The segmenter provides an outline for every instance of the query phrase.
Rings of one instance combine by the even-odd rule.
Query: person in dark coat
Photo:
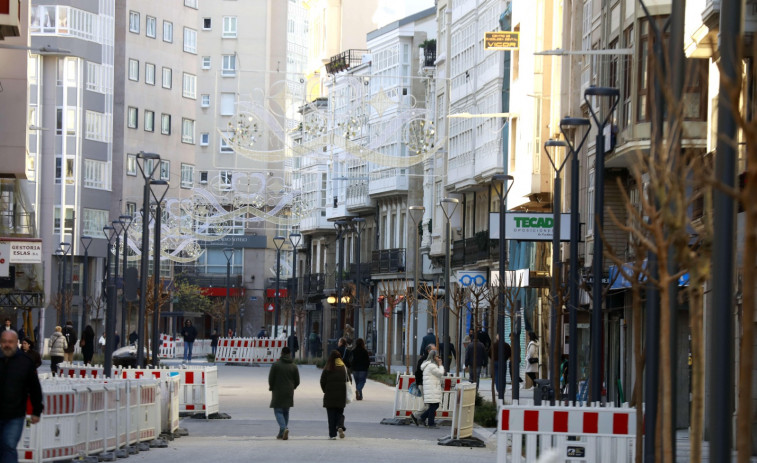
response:
[[[352,351],[351,367],[355,382],[356,392],[356,400],[362,400],[364,396],[362,392],[366,381],[370,364],[370,358],[365,346],[365,341],[361,338],[357,338],[355,347]]]
[[[494,378],[497,394],[500,394],[500,390],[505,384],[500,384],[499,361],[499,344],[500,340],[497,333],[494,343],[492,343],[490,350],[490,356],[492,359],[494,367]],[[506,342],[504,344],[504,356],[503,363],[506,376],[507,373],[507,366],[511,358],[512,352],[510,344]],[[512,367],[511,369],[511,382],[512,380]]]
[[[27,400],[31,405],[31,413],[30,422],[34,424],[38,423],[43,409],[42,392],[37,373],[33,360],[18,349],[18,334],[12,330],[3,330],[0,336],[0,349],[3,353],[0,357],[0,413],[0,461],[6,462],[13,462],[18,461],[17,446],[23,432],[27,407]]]
[[[488,361],[487,351],[483,343],[479,340],[474,340],[467,346],[465,357],[465,366],[469,371],[469,381],[478,385],[478,381],[481,369],[485,366]]]
[[[341,355],[337,349],[331,352],[321,375],[320,382],[321,388],[324,394],[323,403],[323,407],[327,409],[329,438],[335,440],[338,432],[340,439],[345,437],[344,417],[343,412],[346,405],[346,384],[349,379],[346,367],[342,360]]]
[[[296,332],[294,331],[293,330],[293,334],[288,337],[287,346],[290,348],[292,357],[295,357],[299,349],[299,344]]]
[[[62,332],[66,338],[67,346],[64,350],[64,362],[73,362],[73,358],[76,344],[78,340],[78,337],[71,320],[68,320],[65,325]]]
[[[433,328],[428,328],[427,334],[422,338],[422,342],[420,352],[421,357],[425,357],[428,353],[427,346],[431,344],[435,345],[437,341],[435,336],[433,332]]]
[[[29,338],[25,338],[22,342],[21,345],[23,353],[30,357],[33,361],[35,365],[35,369],[42,365],[42,360],[40,355],[34,348],[34,343]]]
[[[138,335],[136,331],[132,331],[129,335],[128,337],[128,341],[130,345],[136,345],[138,340],[139,335]]]
[[[219,335],[217,332],[217,330],[213,330],[213,332],[210,337],[211,341],[212,356],[213,354],[214,358],[216,355],[219,337]]]
[[[193,352],[193,345],[195,340],[197,336],[197,330],[192,324],[191,320],[185,320],[184,326],[182,329],[181,334],[183,337],[184,342],[184,346],[183,363],[191,363]]]
[[[457,354],[454,343],[450,342],[450,336],[446,336],[446,339],[449,344],[449,350],[448,357],[447,361],[442,360],[445,365],[449,363],[451,370],[451,366],[456,358]],[[445,347],[445,343],[441,341],[438,345],[438,350],[439,356],[443,358],[444,351]]]
[[[83,359],[84,363],[87,365],[91,364],[94,353],[95,338],[95,334],[93,329],[91,325],[87,325],[84,329],[80,342],[80,346],[82,351]]]
[[[344,361],[345,356],[347,348],[347,343],[346,339],[342,337],[338,341],[337,350],[339,351],[340,357],[341,360]]]
[[[279,360],[273,364],[270,370],[268,379],[269,389],[272,393],[272,398],[269,407],[274,409],[274,413],[280,429],[276,439],[288,440],[289,432],[288,426],[289,420],[289,410],[293,405],[293,399],[294,391],[300,383],[300,378],[297,365],[293,361],[289,347],[283,347],[281,351],[281,356]]]

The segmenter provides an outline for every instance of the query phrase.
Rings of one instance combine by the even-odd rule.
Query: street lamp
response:
[[[418,327],[418,286],[420,262],[420,242],[421,231],[419,227],[422,221],[425,210],[425,206],[409,206],[409,214],[413,222],[415,231],[414,236],[415,257],[414,268],[414,305],[412,329],[413,341],[412,365],[417,365],[418,347],[417,343]],[[408,318],[408,325],[411,323]],[[407,316],[410,317],[410,312]]]
[[[111,273],[111,249],[114,243],[113,239],[118,237],[114,226],[104,226],[103,231],[108,244],[106,262],[106,277],[107,287],[106,294],[107,298],[106,309],[105,337],[106,343],[105,342],[104,374],[106,378],[111,377],[112,363],[112,357],[114,345],[115,321],[115,294],[116,290],[115,285],[115,278]],[[118,251],[116,247],[116,257]]]
[[[293,248],[293,255],[292,280],[293,284],[291,288],[292,292],[291,297],[291,318],[289,335],[294,341],[295,331],[294,332],[295,325],[295,305],[297,293],[297,257],[297,249],[301,242],[303,236],[299,233],[290,233],[289,238]],[[289,345],[293,356],[295,354],[293,345]]]
[[[578,268],[578,239],[580,223],[578,198],[579,182],[579,164],[578,155],[589,135],[590,121],[585,118],[575,118],[565,117],[560,122],[560,129],[572,154],[570,169],[571,181],[571,200],[570,247],[569,252],[570,256],[568,300],[569,320],[569,343],[574,347],[569,349],[568,373],[568,394],[570,402],[575,402],[578,394],[577,383],[577,364],[578,360],[577,343],[577,316],[579,283]],[[577,148],[572,142],[566,131],[574,128],[587,127]]]
[[[169,188],[169,181],[161,180],[151,180],[149,184],[150,186],[150,192],[156,204],[155,209],[154,226],[153,273],[154,283],[153,294],[154,304],[152,320],[152,339],[151,343],[152,349],[152,366],[157,367],[159,362],[157,351],[159,340],[158,324],[159,320],[160,253],[162,203]],[[126,243],[126,236],[124,232],[124,248]]]
[[[80,241],[84,249],[84,255],[82,283],[83,287],[83,298],[80,333],[82,333],[83,329],[86,325],[87,302],[88,290],[88,249],[92,241],[92,237],[86,235],[80,236]]]
[[[117,285],[119,266],[119,257],[120,235],[123,230],[125,230],[125,224],[119,219],[111,222],[111,228],[113,229],[115,236],[115,242],[113,251],[112,251],[115,257],[113,268],[113,283],[114,287],[113,294],[113,324],[112,331],[106,331],[106,337],[114,337],[116,326],[116,321],[115,321],[117,309]],[[126,337],[122,337],[122,346],[126,346]],[[114,343],[114,349],[115,347],[115,341]]]
[[[603,262],[603,249],[602,230],[604,218],[604,155],[605,151],[604,140],[604,128],[611,118],[619,100],[619,90],[615,88],[590,86],[584,92],[584,97],[597,128],[595,161],[594,224],[593,270],[591,334],[591,401],[596,403],[600,401],[602,377],[601,370],[602,312],[602,284]],[[595,110],[590,97],[601,98],[607,98],[609,108],[606,113],[600,116]],[[601,113],[601,103],[598,107]],[[575,339],[570,341],[575,343]]]
[[[343,277],[344,265],[344,233],[349,229],[349,222],[339,220],[334,223],[334,226],[337,232],[338,249],[339,257],[336,282],[337,288],[337,308],[338,312],[337,325],[337,338],[342,338],[344,325],[342,319],[343,315],[342,296]]]
[[[552,308],[550,320],[550,369],[549,376],[554,390],[559,392],[559,376],[558,369],[559,361],[557,341],[557,330],[558,314],[560,310],[560,303],[558,292],[561,286],[559,267],[561,263],[560,255],[561,221],[561,195],[562,191],[561,180],[561,173],[570,154],[569,149],[560,160],[559,150],[568,150],[568,144],[561,140],[548,140],[544,145],[545,152],[555,173],[553,188],[553,222],[552,245],[552,279],[551,290]]]
[[[126,325],[127,327],[128,312],[126,298],[126,274],[128,262],[127,263],[128,237],[128,230],[133,221],[133,217],[129,215],[120,215],[118,219],[123,225],[123,236],[124,234],[123,243],[124,243],[122,261],[122,273],[124,280],[124,284],[122,290],[122,295],[121,299],[122,303],[121,320],[121,339],[124,344],[127,338]]]
[[[501,182],[502,186],[497,191],[499,198],[499,288],[497,330],[499,336],[498,351],[497,381],[500,386],[497,392],[500,400],[504,400],[504,394],[506,382],[506,363],[504,346],[505,342],[504,328],[506,267],[507,259],[505,223],[506,203],[510,190],[514,184],[514,176],[502,174],[496,174],[491,178],[495,182]],[[516,370],[519,379],[520,346],[519,341],[512,344],[513,354],[511,358],[511,368]],[[512,400],[519,400],[519,384],[513,381],[512,388]]]
[[[62,283],[61,288],[61,310],[59,314],[60,325],[62,326],[66,321],[66,311],[67,307],[66,286],[67,279],[66,278],[66,257],[71,250],[71,244],[67,242],[61,242],[59,246],[61,252],[59,258],[62,264],[62,272],[61,279]]]
[[[286,237],[279,235],[273,238],[273,239],[277,252],[276,251],[277,264],[276,268],[275,299],[275,315],[273,337],[278,338],[279,317],[280,311],[280,298],[279,294],[280,288],[280,253]]]
[[[153,153],[147,153],[141,150],[136,157],[138,166],[144,180],[142,216],[142,238],[140,272],[140,298],[138,322],[138,332],[137,365],[141,367],[145,367],[144,348],[145,344],[144,339],[144,334],[146,311],[147,278],[149,255],[149,216],[150,182],[160,163],[160,155]]]
[[[450,221],[455,212],[460,201],[455,198],[444,198],[439,201],[446,219],[446,226],[445,235],[446,239],[445,248],[445,305],[443,315],[443,329],[442,340],[444,344],[443,360],[446,373],[449,373],[450,362],[449,358],[450,344],[451,340],[449,336],[449,319],[451,287],[450,282],[451,258],[450,252],[451,244],[450,240],[451,234],[451,226]],[[458,358],[460,354],[458,351]]]
[[[234,252],[233,248],[224,248],[223,253],[227,261],[226,272],[226,287],[225,310],[225,316],[224,335],[229,332],[230,326],[229,301],[230,293],[230,282],[231,262]],[[277,290],[278,293],[278,287]]]
[[[362,276],[361,273],[361,235],[365,228],[366,224],[366,219],[361,217],[352,218],[352,226],[357,236],[356,249],[356,262],[357,270],[355,280],[355,299],[353,320],[356,339],[360,337],[360,318],[362,311],[362,303],[360,297]]]

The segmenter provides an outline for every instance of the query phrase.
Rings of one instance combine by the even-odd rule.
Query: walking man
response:
[[[183,363],[191,363],[193,351],[193,344],[197,336],[197,330],[192,324],[191,320],[186,319],[181,334],[184,340],[184,346]]]
[[[71,320],[68,320],[65,325],[63,329],[63,335],[66,337],[67,345],[66,349],[64,349],[64,361],[69,363],[73,362],[73,360],[76,343],[78,340],[77,334],[74,328]]]
[[[279,426],[279,432],[276,439],[287,440],[289,435],[288,423],[289,421],[289,411],[293,404],[293,400],[294,390],[298,387],[300,380],[298,368],[292,359],[290,348],[286,346],[282,348],[280,359],[275,363],[271,367],[268,380],[269,384],[269,389],[272,393],[272,397],[269,408],[273,408],[275,417]]]
[[[12,330],[3,330],[0,336],[0,348],[3,354],[0,363],[0,410],[0,462],[16,463],[18,459],[16,448],[21,437],[24,426],[27,400],[31,403],[32,410],[30,420],[32,424],[38,423],[43,409],[42,393],[35,365],[31,358],[18,349],[18,334]]]

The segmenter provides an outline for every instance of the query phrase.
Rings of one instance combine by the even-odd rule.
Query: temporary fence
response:
[[[480,439],[473,437],[475,406],[475,401],[477,393],[477,389],[475,384],[467,383],[460,383],[455,386],[454,403],[450,433],[450,436],[443,438],[438,441],[439,445],[475,447],[485,447],[486,444]]]
[[[32,425],[28,418],[17,448],[20,462],[50,462],[92,455],[102,455],[106,452],[137,443],[154,442],[161,430],[161,414],[168,411],[160,407],[161,382],[169,382],[164,380],[145,379],[141,380],[53,378],[41,380],[45,408],[38,424]]]
[[[286,340],[280,340],[269,338],[220,338],[218,344],[216,355],[215,357],[217,362],[244,364],[271,364],[278,360],[281,354],[281,350],[286,344]]]
[[[620,463],[632,463],[635,458],[636,409],[620,407],[540,406],[516,404],[502,407],[499,414],[498,441],[498,463],[534,463],[546,450],[556,451],[559,455],[558,461],[582,461],[586,462],[609,461]]]
[[[398,373],[396,382],[393,418],[382,420],[383,424],[410,424],[411,420],[410,416],[414,411],[418,411],[424,409],[424,405],[423,398],[412,395],[409,391],[410,386],[415,382],[415,375],[404,375]],[[453,408],[455,404],[455,386],[463,381],[468,382],[463,377],[457,376],[445,376],[441,378],[442,394],[442,398],[438,409],[435,414],[435,420],[447,420],[451,418]]]

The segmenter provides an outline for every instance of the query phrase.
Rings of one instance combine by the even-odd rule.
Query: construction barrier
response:
[[[559,455],[558,462],[569,461],[632,463],[635,459],[636,410],[631,408],[563,406],[515,405],[500,407],[498,433],[498,463],[533,463],[546,451],[556,451]]]
[[[166,334],[160,334],[160,345],[158,351],[158,357],[161,359],[171,359],[175,358],[176,354],[176,340],[172,337]]]
[[[287,340],[278,340],[270,338],[220,338],[218,344],[216,355],[216,362],[247,364],[271,364],[278,360],[281,354],[281,350],[286,344]]]
[[[397,421],[397,424],[409,424],[411,413],[415,411],[422,410],[424,407],[423,397],[417,397],[409,393],[410,385],[415,382],[415,375],[408,375],[398,374],[396,383],[393,420]],[[435,420],[446,420],[451,418],[453,409],[455,404],[455,386],[463,381],[467,381],[463,377],[455,376],[445,376],[441,379],[442,391],[442,400],[435,414]]]
[[[450,436],[443,438],[438,441],[438,445],[455,446],[478,447],[484,447],[487,445],[483,441],[477,438],[473,437],[475,406],[477,391],[476,385],[469,383],[460,383],[455,385],[455,398],[452,417]]]

